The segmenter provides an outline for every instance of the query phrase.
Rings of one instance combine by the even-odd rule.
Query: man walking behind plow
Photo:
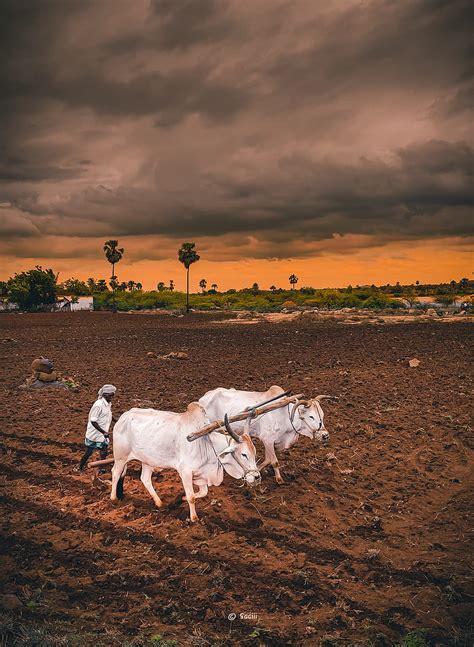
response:
[[[112,412],[111,403],[116,391],[116,387],[110,384],[106,384],[98,391],[98,398],[92,406],[89,413],[85,439],[86,450],[80,461],[79,471],[82,471],[95,449],[99,450],[101,460],[106,459],[109,445],[109,430],[112,420]]]

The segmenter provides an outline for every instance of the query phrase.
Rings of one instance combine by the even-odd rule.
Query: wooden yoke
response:
[[[254,418],[276,409],[286,406],[302,398],[303,394],[297,394],[292,396],[284,398],[274,403],[264,406],[256,407],[254,410],[251,406],[245,411],[228,418],[228,421],[231,423],[244,420],[248,418],[250,413],[252,413],[252,417]],[[218,420],[209,424],[197,431],[192,433],[187,436],[187,441],[193,441],[214,431],[218,431],[221,433],[226,434],[227,433],[220,429],[225,425],[223,420]]]

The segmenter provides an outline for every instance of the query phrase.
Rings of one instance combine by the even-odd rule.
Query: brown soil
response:
[[[51,644],[67,635],[61,644],[108,645],[138,644],[156,633],[181,645],[393,645],[407,632],[424,628],[428,644],[471,645],[469,617],[474,591],[469,586],[469,524],[472,478],[470,467],[474,446],[469,425],[471,381],[469,367],[472,324],[465,321],[443,325],[430,321],[401,325],[340,326],[337,321],[302,319],[276,324],[263,320],[253,326],[217,325],[209,315],[191,315],[185,318],[79,313],[0,316],[2,373],[0,387],[4,402],[1,435],[4,447],[0,474],[2,509],[2,554],[0,558],[5,644],[13,644],[16,636],[50,635],[49,643],[32,638],[22,644]],[[187,506],[174,503],[182,490],[176,474],[164,473],[154,478],[157,491],[168,505],[158,512],[140,482],[138,466],[131,469],[122,506],[111,506],[108,483],[93,484],[89,475],[72,471],[82,454],[85,420],[99,386],[109,381],[119,386],[114,408],[116,415],[139,404],[178,411],[209,389],[220,385],[262,390],[275,383],[311,395],[326,393],[339,396],[339,402],[325,402],[326,421],[332,443],[326,449],[303,438],[280,459],[286,484],[278,486],[268,470],[259,490],[242,489],[231,478],[196,505],[202,522],[189,526]],[[58,370],[81,384],[80,392],[18,389],[28,374],[31,360],[43,354],[52,359]],[[162,355],[181,350],[190,356],[185,360],[148,358],[149,351]],[[414,356],[422,361],[416,369],[407,364]]]

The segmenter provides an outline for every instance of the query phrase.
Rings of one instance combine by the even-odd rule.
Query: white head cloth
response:
[[[99,398],[103,396],[105,394],[114,394],[117,390],[115,386],[111,384],[106,384],[100,388],[98,392],[98,394]]]

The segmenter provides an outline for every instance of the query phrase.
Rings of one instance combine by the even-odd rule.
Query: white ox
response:
[[[195,500],[207,495],[209,485],[217,486],[222,483],[225,471],[236,479],[243,479],[251,486],[260,480],[260,474],[256,464],[256,452],[255,447],[248,433],[248,425],[240,434],[227,427],[231,437],[215,432],[189,442],[186,435],[197,431],[210,422],[205,411],[198,403],[194,402],[188,405],[186,413],[179,413],[133,408],[121,415],[114,428],[112,485],[111,496],[112,501],[123,498],[123,481],[127,467],[127,462],[135,459],[142,463],[141,481],[152,497],[157,507],[162,507],[162,502],[152,485],[152,474],[154,470],[175,469],[180,475],[190,510],[190,518],[192,522],[198,519],[195,508]],[[198,486],[198,493],[194,492],[194,485]]]
[[[269,412],[252,421],[249,430],[250,436],[257,437],[265,446],[265,455],[263,463],[259,465],[260,471],[270,463],[274,470],[277,483],[283,482],[275,449],[286,450],[297,441],[300,435],[325,443],[329,442],[329,434],[324,425],[324,413],[318,400],[328,396],[318,396],[310,400],[299,400],[295,403]],[[234,389],[219,388],[207,392],[199,401],[206,411],[208,417],[212,420],[222,419],[227,412],[229,417],[285,392],[282,388],[274,385],[264,392],[239,391]]]

